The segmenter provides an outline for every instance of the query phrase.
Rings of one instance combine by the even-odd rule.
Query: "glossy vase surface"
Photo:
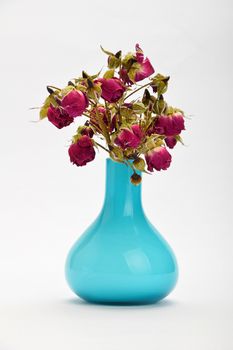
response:
[[[136,186],[131,184],[130,179],[132,172],[131,168],[123,164],[107,159],[106,190],[104,204],[99,216],[75,243],[68,255],[66,263],[66,278],[71,289],[80,297],[88,301],[96,303],[135,304],[153,303],[160,300],[169,294],[176,284],[178,273],[176,259],[170,247],[157,230],[149,221],[144,213],[141,200],[141,185]]]

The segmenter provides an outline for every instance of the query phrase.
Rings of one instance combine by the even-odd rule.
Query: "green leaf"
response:
[[[93,80],[97,78],[100,74],[102,70],[102,68],[97,74],[93,75],[92,74],[90,78]]]
[[[60,95],[62,98],[66,95],[72,90],[74,90],[74,87],[70,85],[67,86],[63,89],[60,91]]]
[[[158,113],[158,115],[163,113],[166,109],[167,108],[167,104],[162,97],[162,96],[161,94],[160,99],[156,100],[155,104],[154,105],[153,110],[157,115]]]
[[[113,56],[115,55],[111,52],[106,50],[100,45],[101,50],[106,54],[109,55],[113,55]]]
[[[162,81],[158,83],[157,87],[157,91],[159,95],[164,94],[167,90],[167,84]]]
[[[133,104],[133,109],[134,111],[139,113],[143,113],[146,109],[145,105],[141,102],[137,102]]]
[[[121,62],[122,61],[118,58],[114,56],[110,55],[108,61],[108,66],[110,69],[119,67],[119,66]]]
[[[107,70],[103,76],[103,78],[108,79],[115,77],[114,76],[115,69],[114,71],[114,69],[111,69]]]
[[[120,58],[121,58],[122,51],[121,50],[119,51],[115,54],[115,57],[119,59]]]
[[[44,103],[40,110],[40,114],[39,115],[41,120],[47,117],[47,112],[49,107],[52,102],[53,99],[54,101],[54,97],[52,100],[51,96],[52,98],[52,95],[49,95],[44,102]]]
[[[163,76],[163,75],[159,73],[151,79],[153,80],[151,81],[162,81],[166,83],[169,81],[170,77],[171,76]]]
[[[152,97],[148,89],[145,89],[143,96],[142,101],[145,106],[148,106],[150,102],[153,104],[155,103],[155,98],[153,95]]]
[[[75,87],[75,85],[72,81],[68,81],[68,84],[66,85],[71,86]]]
[[[80,133],[76,133],[78,134],[73,135],[72,139],[72,143],[76,143],[80,137]]]
[[[89,77],[89,75],[84,71],[82,71],[82,77],[85,79]]]
[[[167,106],[166,109],[166,115],[170,115],[174,114],[174,110],[173,107],[169,106]]]
[[[131,67],[128,72],[128,77],[129,75],[130,80],[134,82],[135,80],[135,76],[138,71],[139,71],[140,67],[141,67],[139,63],[133,63]]]
[[[128,71],[132,65],[138,61],[136,59],[134,55],[135,54],[129,53],[125,55],[122,61],[122,63],[123,67],[127,69]]]
[[[168,82],[170,78],[169,76],[164,76],[160,74],[158,74],[150,80],[152,80],[152,81],[151,85],[158,94],[158,96],[162,95],[163,94],[167,91],[168,86]]]
[[[176,135],[175,137],[177,141],[181,143],[183,146],[184,144],[183,140],[180,135]]]
[[[55,100],[54,95],[58,94],[55,91],[54,93],[48,96],[44,102],[43,106],[40,108],[40,112],[39,115],[41,120],[47,117],[47,112],[50,105],[51,104],[55,107],[59,106],[58,105],[57,101]]]
[[[120,110],[120,115],[123,117],[129,118],[133,116],[134,115],[134,111],[133,110],[126,107],[121,107]]]
[[[40,119],[41,120],[47,117],[47,115],[48,107],[43,106],[40,110],[40,115],[39,113]]]
[[[119,161],[123,161],[124,158],[123,151],[120,147],[114,146],[112,146],[110,154],[111,158],[115,160],[117,159]]]
[[[76,85],[76,89],[82,91],[82,92],[86,92],[86,86],[85,86],[81,84],[77,84],[79,85]]]
[[[88,78],[87,80],[88,88],[93,88],[94,86],[94,84],[91,79]]]

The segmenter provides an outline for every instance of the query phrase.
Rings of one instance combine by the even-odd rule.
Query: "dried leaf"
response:
[[[107,70],[103,76],[103,78],[108,79],[115,77],[114,76],[115,69],[114,71],[114,69],[111,69]]]

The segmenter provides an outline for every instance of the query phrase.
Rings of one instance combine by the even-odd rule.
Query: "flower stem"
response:
[[[125,97],[124,101],[129,97],[133,95],[133,94],[146,87],[150,85],[152,83],[148,83],[144,85],[135,90]]]
[[[135,174],[135,170],[132,164],[127,160],[125,160],[126,165],[128,165],[133,171]]]
[[[98,142],[94,141],[96,145],[103,149],[107,152],[110,153],[110,151],[106,148],[100,144]]]

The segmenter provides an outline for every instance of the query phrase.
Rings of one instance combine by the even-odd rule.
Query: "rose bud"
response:
[[[136,169],[140,171],[144,171],[145,169],[145,162],[143,158],[137,158],[133,161],[133,165]]]
[[[101,83],[101,88],[102,90],[101,97],[107,101],[111,103],[117,102],[122,96],[125,91],[125,87],[120,79],[114,77],[114,78],[107,79],[103,78],[99,78],[97,81]]]
[[[153,172],[153,169],[156,169],[158,171],[162,170],[166,170],[170,165],[172,157],[165,147],[159,146],[161,147],[157,147],[147,152],[147,153],[145,156],[148,168],[148,171]]]
[[[173,136],[169,136],[165,138],[165,142],[167,146],[171,149],[173,149],[175,146],[177,142],[176,138]]]
[[[68,152],[70,157],[70,161],[74,164],[78,166],[82,166],[86,165],[90,161],[94,160],[95,156],[95,152],[92,141],[88,136],[84,135],[77,140],[77,142],[72,144],[69,148]]]
[[[77,90],[71,90],[69,93],[62,98],[61,103],[62,108],[72,117],[74,117],[81,116],[85,110],[88,106],[89,103],[87,98],[85,94],[81,91]]]
[[[115,140],[115,144],[119,146],[123,149],[130,148],[137,148],[139,145],[144,135],[140,127],[141,126],[134,124],[136,125],[132,125],[131,128],[123,128],[118,135]]]
[[[144,55],[142,50],[139,46],[139,44],[136,44],[136,57],[137,63],[141,64],[140,65],[140,69],[136,72],[135,79],[136,82],[140,81],[148,77],[152,74],[154,73],[154,69],[150,62],[151,61],[147,58],[144,58]]]
[[[130,178],[131,183],[135,185],[139,185],[140,184],[142,179],[141,176],[136,173],[133,173],[133,174]]]
[[[182,130],[185,130],[184,122],[184,118],[182,114],[175,114],[173,115],[163,115],[159,116],[155,123],[154,129],[157,134],[165,135],[168,136],[172,136],[180,134]]]
[[[55,107],[51,104],[49,108],[48,107],[47,116],[49,121],[53,124],[59,129],[60,129],[69,125],[73,122],[74,119],[65,111],[62,109],[58,107],[58,108]]]

